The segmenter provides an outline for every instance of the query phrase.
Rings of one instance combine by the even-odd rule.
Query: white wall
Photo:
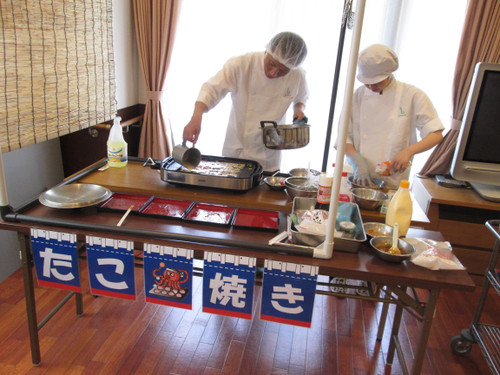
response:
[[[114,40],[115,68],[117,91],[116,89],[117,107],[119,109],[134,105],[138,103],[145,103],[145,94],[144,81],[141,68],[139,63],[135,33],[135,26],[134,22],[132,0],[113,0],[113,24]]]
[[[60,182],[64,178],[59,140],[55,139],[3,154],[2,156],[9,204],[15,208],[36,197],[44,191]],[[118,109],[130,106],[139,103],[139,99],[145,96],[143,81],[138,62],[132,7],[132,0],[113,0],[113,14],[114,42],[117,90],[116,96]],[[19,254],[19,246],[16,233],[8,231],[0,231],[0,282],[9,276],[21,266]]]

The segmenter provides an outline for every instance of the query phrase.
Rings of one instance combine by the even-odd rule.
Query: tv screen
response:
[[[500,71],[495,71],[485,70],[472,121],[470,125],[469,135],[464,153],[464,160],[492,163],[500,163],[500,144],[498,143],[500,139]]]
[[[465,111],[452,162],[451,173],[455,179],[466,181],[485,199],[495,201],[500,201],[500,64],[488,63],[481,62],[476,65],[470,88]]]

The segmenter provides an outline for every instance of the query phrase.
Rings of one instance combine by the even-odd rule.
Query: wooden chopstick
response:
[[[129,208],[124,214],[120,220],[117,225],[119,227],[121,226],[134,207],[134,205],[131,205]]]

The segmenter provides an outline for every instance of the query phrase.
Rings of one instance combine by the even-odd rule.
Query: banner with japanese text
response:
[[[39,286],[46,286],[69,290],[77,292],[81,292],[80,276],[79,271],[76,234],[64,233],[31,228],[31,242],[36,274]]]
[[[132,241],[112,239],[86,235],[87,259],[90,284],[92,294],[103,295],[132,300],[136,300],[135,288],[134,265],[134,253]]]
[[[253,292],[254,288],[256,264],[256,258],[211,252],[204,252],[204,259],[203,282],[203,312],[236,317],[248,319],[252,319]]]
[[[262,288],[261,319],[271,321],[310,328],[311,324],[318,273],[319,268],[317,266],[303,265],[279,261],[267,260],[265,262],[263,284]]]
[[[193,259],[194,251],[189,249],[176,248],[151,244],[144,244],[144,280],[146,301],[154,303],[188,309],[192,309],[192,299]]]

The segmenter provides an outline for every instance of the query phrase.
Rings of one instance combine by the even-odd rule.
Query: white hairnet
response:
[[[375,84],[382,81],[391,75],[399,67],[398,56],[393,50],[386,46],[381,44],[375,44],[368,47],[360,53],[358,61],[358,74],[357,76],[358,80],[365,84]]]
[[[303,39],[297,34],[290,32],[281,32],[273,37],[269,42],[266,47],[267,52],[276,60],[290,69],[295,69],[303,62],[307,54],[307,48]]]

